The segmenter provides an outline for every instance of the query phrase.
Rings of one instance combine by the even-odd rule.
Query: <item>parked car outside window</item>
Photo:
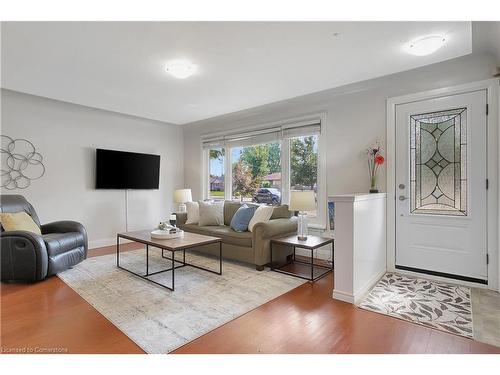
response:
[[[273,188],[260,188],[254,196],[252,200],[253,202],[258,203],[263,203],[276,205],[281,203],[281,192],[279,189]]]

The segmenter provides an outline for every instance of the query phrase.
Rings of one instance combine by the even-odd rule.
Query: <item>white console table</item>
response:
[[[329,197],[329,202],[334,202],[335,212],[335,226],[334,283],[333,298],[351,303],[357,303],[386,272],[386,193],[376,193],[374,194],[358,194],[336,195]]]

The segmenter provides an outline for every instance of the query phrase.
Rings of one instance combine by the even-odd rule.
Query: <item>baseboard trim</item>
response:
[[[362,300],[371,290],[378,282],[384,275],[387,272],[386,269],[382,269],[373,277],[361,288],[354,294],[354,304],[356,304]]]
[[[110,246],[116,246],[116,237],[112,237],[114,238],[110,238],[95,240],[89,241],[89,249],[93,249],[98,248]],[[120,244],[132,242],[132,241],[121,238],[120,240]]]
[[[345,302],[353,304],[354,302],[354,296],[351,294],[339,291],[338,291],[334,289],[332,296],[335,299]]]
[[[335,299],[339,300],[353,304],[356,304],[366,296],[372,288],[383,276],[386,272],[386,269],[381,270],[367,282],[366,281],[365,285],[353,294],[348,293],[337,290],[334,289],[332,296]]]

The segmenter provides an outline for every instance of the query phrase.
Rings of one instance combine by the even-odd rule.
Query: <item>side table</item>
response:
[[[270,258],[271,270],[300,278],[313,282],[321,278],[333,270],[334,252],[334,239],[330,238],[315,236],[309,236],[306,240],[302,241],[297,238],[297,235],[291,235],[289,236],[270,240]],[[291,261],[281,266],[275,266],[273,263],[273,246],[278,244],[280,245],[293,246],[293,255]],[[314,251],[316,248],[331,244],[332,254],[331,263],[331,267],[314,263]],[[311,254],[310,263],[296,258],[296,248],[299,248],[309,250]],[[305,276],[293,271],[294,267],[293,266],[294,264],[310,266],[310,276]]]

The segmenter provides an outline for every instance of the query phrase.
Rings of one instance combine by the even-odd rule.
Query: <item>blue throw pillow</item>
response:
[[[230,227],[234,230],[238,232],[243,232],[248,230],[249,223],[253,216],[257,206],[249,206],[244,204],[237,210],[232,219],[230,223]]]

